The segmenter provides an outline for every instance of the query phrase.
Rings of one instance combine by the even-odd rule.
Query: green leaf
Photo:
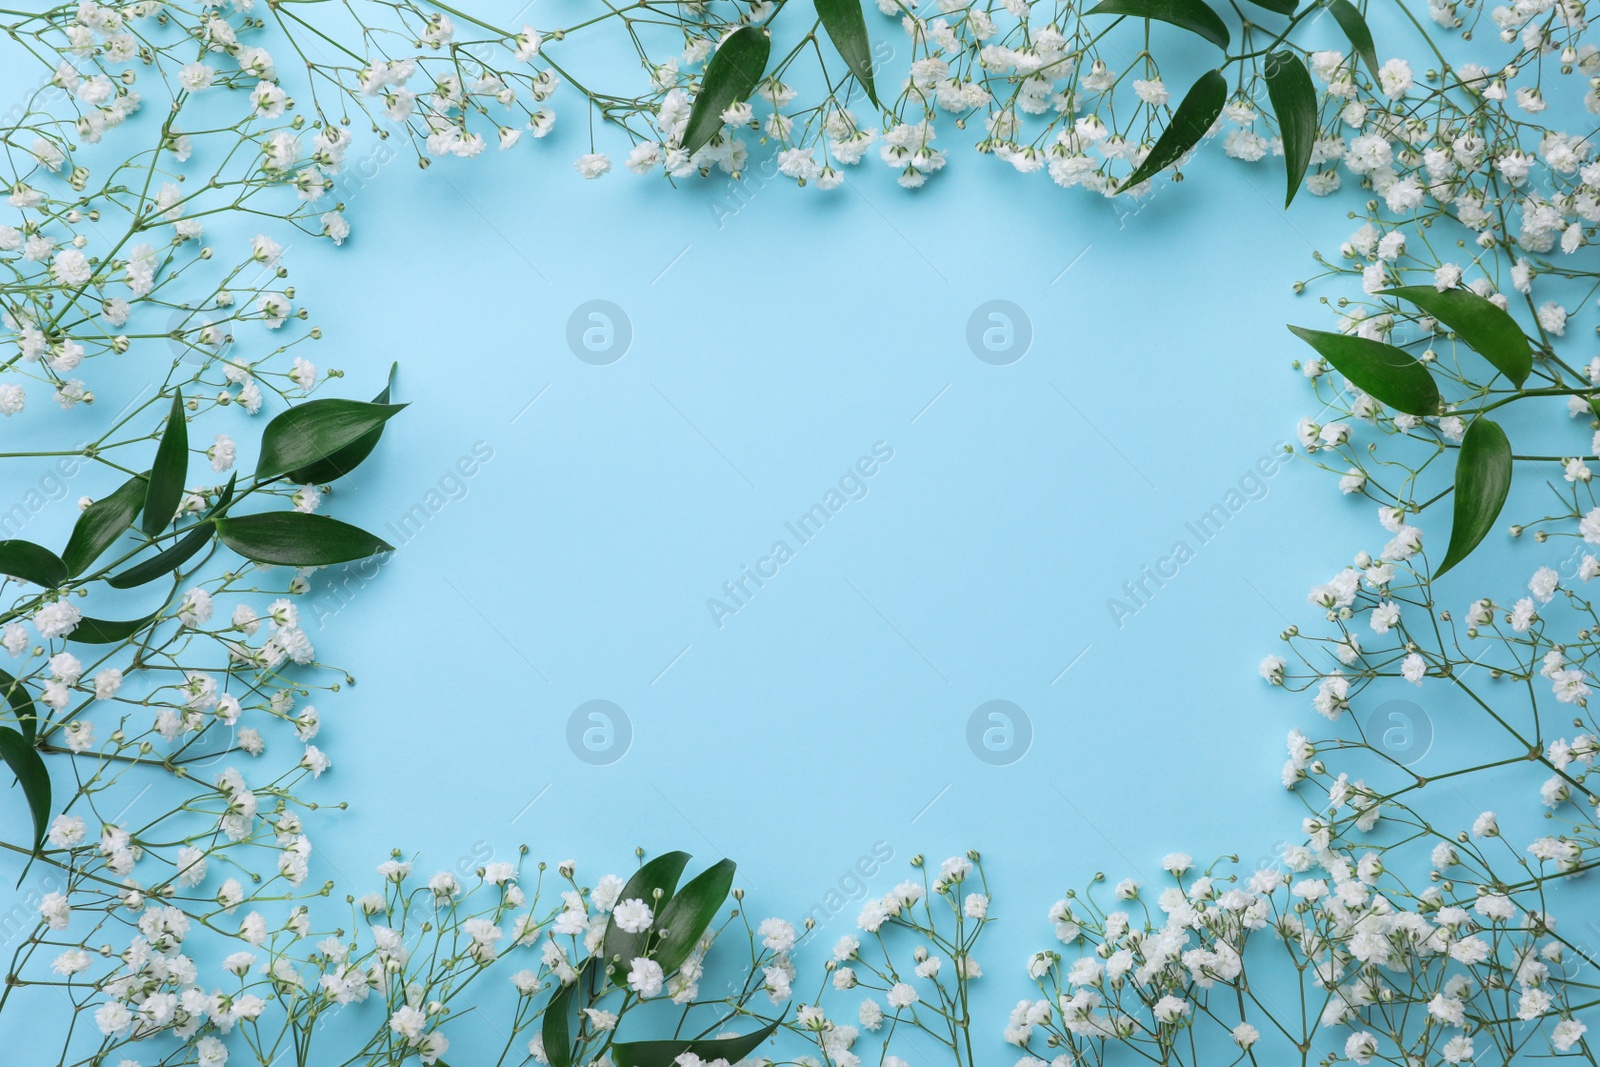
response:
[[[1123,182],[1118,191],[1138,185],[1178,161],[1200,141],[1221,113],[1227,97],[1227,82],[1219,70],[1213,70],[1206,73],[1190,88],[1176,110],[1169,125],[1145,159],[1129,178]]]
[[[1406,414],[1421,416],[1438,415],[1441,409],[1440,395],[1431,374],[1423,364],[1395,346],[1360,337],[1289,326],[1290,331],[1307,343],[1357,387],[1391,408]]]
[[[658,918],[670,900],[690,856],[680,851],[666,853],[647,862],[631,877],[617,897],[618,902],[633,899],[642,900]],[[638,933],[626,932],[613,922],[607,926],[602,945],[602,957],[614,984],[620,987],[626,985],[626,977],[633,959],[644,954],[648,938],[654,927]]]
[[[290,480],[302,484],[321,484],[333,481],[355,469],[372,453],[382,437],[384,426],[380,424],[348,445],[321,460],[288,472]],[[374,398],[373,405],[389,405],[397,366],[392,363],[388,381],[384,389]]]
[[[1200,0],[1103,0],[1084,15],[1101,14],[1136,17],[1161,21],[1186,29],[1197,34],[1225,51],[1231,42],[1228,28],[1214,10]]]
[[[78,576],[112,543],[131,526],[144,501],[147,475],[139,474],[130,479],[110,495],[89,505],[81,514],[62,554],[70,575]]]
[[[1293,15],[1297,7],[1297,0],[1249,0],[1255,5],[1278,14],[1288,16]]]
[[[108,586],[121,589],[137,587],[173,571],[180,567],[208,544],[214,531],[212,519],[226,508],[232,499],[237,478],[235,474],[205,518],[193,527],[174,544],[151,558],[106,579]]]
[[[143,617],[126,621],[105,620],[84,616],[65,638],[71,641],[88,644],[106,644],[117,643],[135,635],[146,626],[157,619],[160,614],[160,610]]]
[[[572,1001],[585,976],[590,961],[586,960],[572,983],[561,986],[552,996],[544,1012],[541,1031],[543,1047],[550,1067],[572,1067],[573,1053],[571,1035]]]
[[[705,933],[731,890],[736,867],[733,861],[724,859],[699,874],[674,895],[656,917],[655,925],[660,935],[650,956],[662,967],[664,973],[671,974],[692,954],[696,944]]]
[[[729,107],[748,98],[765,73],[771,47],[770,37],[763,30],[747,26],[734,31],[719,46],[707,64],[700,93],[695,98],[685,132],[684,149],[691,155],[705,145],[723,126],[721,115]]]
[[[1435,574],[1436,578],[1443,575],[1468,556],[1481,542],[1494,524],[1507,498],[1512,478],[1512,451],[1508,438],[1500,426],[1489,419],[1480,417],[1467,427],[1458,452],[1454,493],[1454,516],[1450,539],[1445,558]]]
[[[180,391],[175,391],[168,419],[150,472],[143,512],[142,531],[151,538],[162,532],[172,521],[182,501],[187,471],[188,455],[187,425],[183,410],[183,399]]]
[[[1269,98],[1278,122],[1283,143],[1287,174],[1286,208],[1291,204],[1308,168],[1318,133],[1318,113],[1315,90],[1309,73],[1300,59],[1290,51],[1280,51],[1271,54],[1266,61],[1265,72]]]
[[[24,580],[46,588],[55,588],[69,577],[66,564],[56,554],[41,546],[25,540],[0,540],[0,574]]]
[[[1350,42],[1355,51],[1367,66],[1373,80],[1379,79],[1379,69],[1374,42],[1369,28],[1360,11],[1347,0],[1330,0],[1328,8]]]
[[[863,87],[874,106],[879,106],[873,78],[871,47],[862,7],[862,0],[815,0],[816,12],[835,47]]]
[[[123,589],[136,587],[147,583],[173,571],[180,567],[209,543],[213,530],[213,524],[208,520],[200,523],[191,529],[173,545],[148,560],[135,564],[118,574],[107,578],[107,584],[114,588]]]
[[[611,1046],[615,1067],[672,1067],[678,1057],[687,1052],[706,1060],[722,1060],[730,1064],[736,1063],[748,1056],[772,1035],[781,1023],[781,1018],[748,1035],[728,1038],[696,1040],[662,1040],[635,1042],[619,1042]]]
[[[1413,304],[1445,325],[1520,388],[1532,371],[1532,348],[1527,338],[1510,314],[1492,302],[1467,289],[1453,288],[1440,291],[1431,286],[1409,286],[1380,291],[1382,295],[1393,296]]]
[[[263,435],[260,458],[255,474],[258,480],[294,471],[326,459],[359,440],[403,409],[405,405],[374,404],[342,399],[322,399],[303,403],[276,416],[268,425]]]
[[[355,526],[328,517],[289,511],[214,519],[218,535],[223,543],[241,555],[256,562],[300,567],[334,565],[394,550],[391,546],[379,538]]]
[[[21,733],[31,746],[36,735],[38,717],[36,707],[30,693],[23,683],[4,670],[0,670],[0,690],[19,722]]]
[[[34,851],[40,850],[44,842],[51,809],[51,785],[45,764],[34,746],[18,732],[9,728],[0,727],[0,756],[11,769],[22,788],[31,812],[34,830]]]

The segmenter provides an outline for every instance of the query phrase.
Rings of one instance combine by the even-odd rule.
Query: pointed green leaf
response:
[[[257,479],[264,479],[300,469],[326,459],[359,440],[402,410],[405,405],[374,404],[340,399],[322,399],[300,404],[276,416],[268,425],[263,435],[260,458],[255,475]]]
[[[1492,302],[1467,289],[1453,288],[1441,291],[1427,285],[1395,288],[1381,291],[1381,295],[1393,296],[1411,303],[1442,323],[1520,388],[1532,370],[1532,348],[1527,338],[1510,314]]]
[[[108,585],[114,588],[133,588],[170,573],[180,567],[208,544],[214,531],[214,525],[210,520],[225,509],[232,499],[237,478],[235,474],[205,518],[189,530],[175,543],[155,556],[106,579]]]
[[[1286,208],[1291,204],[1308,168],[1318,133],[1316,93],[1309,73],[1300,59],[1289,51],[1280,51],[1271,54],[1266,61],[1265,71],[1268,93],[1279,127],[1283,143],[1287,174]]]
[[[750,1034],[738,1037],[696,1040],[663,1040],[632,1042],[618,1042],[611,1047],[616,1067],[672,1067],[683,1053],[691,1053],[706,1061],[721,1060],[731,1064],[737,1063],[751,1054],[776,1031],[782,1020],[777,1020]]]
[[[246,558],[257,562],[298,567],[334,565],[394,550],[380,538],[354,526],[328,517],[289,511],[215,519],[218,536],[226,545]]]
[[[208,544],[214,529],[213,524],[208,520],[197,524],[173,545],[147,560],[135,564],[118,574],[107,578],[107,584],[114,588],[123,589],[140,586],[172,572],[180,567]]]
[[[1500,426],[1488,419],[1480,417],[1467,428],[1458,451],[1454,493],[1454,518],[1446,556],[1435,575],[1441,576],[1467,557],[1481,542],[1493,526],[1507,498],[1512,478],[1513,459],[1510,443]]]
[[[31,746],[36,736],[38,718],[36,707],[30,693],[23,683],[4,670],[0,670],[0,696],[4,697],[18,720],[22,734]]]
[[[41,546],[25,540],[0,540],[0,574],[23,580],[45,588],[55,588],[69,577],[66,564],[56,554]]]
[[[380,424],[348,445],[321,460],[291,471],[288,476],[292,481],[302,484],[321,484],[333,481],[354,470],[372,453],[381,439],[384,427]],[[391,397],[397,364],[392,364],[387,385],[373,400],[374,405],[389,405]]]
[[[572,1002],[579,987],[583,982],[590,961],[586,960],[572,983],[560,987],[552,996],[544,1012],[541,1031],[543,1047],[550,1067],[572,1067],[573,1053],[571,1034]]]
[[[683,147],[691,155],[711,140],[723,127],[722,114],[729,107],[748,98],[765,73],[771,47],[770,38],[764,30],[747,26],[735,31],[723,40],[707,64],[700,93],[695,98],[685,132]]]
[[[1395,346],[1361,337],[1306,329],[1290,326],[1290,331],[1310,345],[1354,385],[1389,407],[1406,414],[1421,416],[1438,415],[1441,409],[1440,395],[1431,374],[1423,364]]]
[[[145,500],[147,476],[141,473],[130,479],[110,495],[90,504],[80,516],[61,556],[71,576],[78,576],[112,543],[131,526]]]
[[[627,882],[617,898],[618,902],[634,899],[642,900],[657,917],[669,902],[690,856],[680,851],[666,853],[643,864]],[[625,986],[627,973],[634,958],[645,954],[645,948],[651,929],[633,933],[624,930],[613,921],[607,926],[602,945],[602,957],[612,981],[616,986]]]
[[[1096,6],[1088,10],[1085,15],[1107,14],[1157,20],[1186,29],[1199,35],[1225,51],[1230,43],[1230,35],[1226,25],[1214,10],[1200,0],[1102,0]]]
[[[873,81],[871,46],[863,13],[862,0],[815,0],[815,10],[835,47],[863,87],[874,106],[880,106]]]
[[[664,973],[671,974],[688,958],[727,898],[732,887],[736,866],[732,860],[724,859],[699,874],[675,894],[661,910],[655,921],[659,937],[650,955],[662,968]]]
[[[34,851],[40,850],[44,842],[51,809],[51,786],[47,770],[42,759],[34,746],[19,733],[9,728],[0,727],[0,756],[11,769],[22,788],[32,816]]]
[[[1350,42],[1354,50],[1368,67],[1369,72],[1375,81],[1379,76],[1379,69],[1374,42],[1369,28],[1360,11],[1347,0],[1330,0],[1328,8]]]
[[[1178,161],[1199,142],[1222,112],[1227,96],[1227,83],[1220,71],[1214,70],[1206,73],[1190,88],[1174,113],[1172,120],[1143,162],[1119,187],[1120,191],[1136,186]]]
[[[146,535],[153,537],[162,532],[172,521],[181,503],[186,481],[188,457],[188,436],[182,396],[180,391],[175,391],[168,419],[149,476],[143,512],[142,529]]]
[[[84,616],[66,637],[70,641],[88,644],[110,644],[119,642],[135,635],[160,616],[159,610],[144,617],[125,621],[105,620]]]

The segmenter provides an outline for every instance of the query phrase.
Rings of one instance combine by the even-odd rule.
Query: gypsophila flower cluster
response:
[[[864,1060],[893,1067],[908,1062],[924,1045],[910,1036],[916,1033],[936,1043],[941,1055],[960,1065],[975,1062],[970,986],[984,975],[974,951],[989,917],[989,891],[977,852],[947,858],[935,869],[919,855],[910,861],[916,877],[897,884],[884,897],[867,899],[856,919],[856,931],[837,938],[826,961],[824,984],[811,1003],[798,1007],[796,1028],[816,1043],[821,1062],[837,1067],[858,1067]]]

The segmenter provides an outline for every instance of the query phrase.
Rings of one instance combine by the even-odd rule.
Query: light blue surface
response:
[[[1191,528],[1270,455],[1312,404],[1285,321],[1324,325],[1325,313],[1289,287],[1348,232],[1342,212],[1308,198],[1285,216],[1275,164],[1249,169],[1211,153],[1136,211],[954,149],[952,166],[916,194],[870,163],[832,194],[775,181],[738,191],[723,177],[671,186],[621,173],[586,183],[569,166],[588,138],[570,99],[555,135],[506,155],[429,170],[371,157],[342,191],[356,232],[343,249],[299,240],[285,256],[301,298],[326,333],[317,361],[347,371],[341,395],[370,396],[394,359],[408,412],[327,507],[402,546],[375,580],[319,589],[304,609],[321,658],[352,670],[359,685],[325,702],[321,744],[336,763],[314,794],[353,807],[316,816],[313,879],[335,878],[337,895],[369,891],[390,847],[421,853],[420,870],[478,864],[527,842],[536,858],[576,858],[591,876],[629,866],[633,847],[735,857],[754,912],[820,919],[827,940],[851,927],[860,900],[902,880],[908,858],[980,848],[998,892],[982,1018],[1016,998],[1024,956],[1047,943],[1046,907],[1099,870],[1153,881],[1165,851],[1267,857],[1298,824],[1299,804],[1274,787],[1283,735],[1309,708],[1260,684],[1253,668],[1287,622],[1308,620],[1304,594],[1374,535],[1370,506],[1337,501],[1331,481],[1295,462],[1278,471],[1204,543]],[[1006,366],[980,360],[967,341],[973,311],[995,299],[1021,307],[1032,335],[1026,355]],[[625,355],[606,366],[578,358],[567,341],[574,310],[599,299],[622,309],[632,338]],[[1023,758],[997,766],[968,747],[972,713],[995,699],[1020,706],[1033,736]],[[574,709],[600,699],[626,711],[632,742],[614,763],[580,759],[567,740]],[[787,528],[876,448],[880,460],[864,488],[803,545]],[[706,605],[783,540],[794,555],[720,627]],[[1120,626],[1107,605],[1183,541],[1194,555]],[[862,886],[852,878],[858,860],[889,848],[895,857]]]
[[[1004,887],[993,967],[1005,972],[1041,941],[1048,902],[1097,871],[1153,875],[1164,851],[1268,853],[1299,820],[1274,784],[1284,730],[1307,710],[1257,681],[1253,667],[1288,620],[1305,621],[1304,591],[1349,555],[1352,529],[1375,530],[1368,507],[1341,507],[1331,481],[1290,463],[1203,545],[1189,528],[1287,437],[1310,401],[1284,321],[1321,322],[1322,311],[1289,289],[1309,269],[1310,237],[1334,248],[1345,222],[1315,203],[1287,218],[1273,203],[1278,175],[1208,158],[1137,213],[964,154],[924,191],[909,195],[873,168],[831,195],[771,184],[720,225],[711,205],[720,181],[673,188],[620,175],[587,184],[566,165],[583,145],[572,129],[535,152],[468,165],[387,168],[351,204],[356,233],[345,250],[295,249],[294,272],[356,396],[371,390],[392,358],[402,363],[398,396],[415,402],[349,492],[339,491],[338,514],[389,531],[479,441],[494,454],[320,634],[319,651],[356,672],[360,685],[330,706],[325,736],[338,765],[325,790],[356,803],[321,831],[320,861],[358,885],[390,845],[440,859],[527,841],[539,856],[623,865],[633,844],[736,857],[758,911],[803,915],[879,840],[897,854],[872,891],[893,885],[910,855],[982,847]],[[618,704],[632,721],[632,749],[608,767],[581,762],[567,746],[568,716],[596,698]],[[981,762],[966,743],[971,713],[995,698],[1015,702],[1032,721],[1032,750],[1008,767]],[[1031,350],[1008,367],[980,361],[965,340],[969,315],[992,298],[1019,304],[1032,324]],[[633,341],[620,361],[600,367],[576,358],[565,340],[569,315],[596,298],[625,309]],[[880,441],[894,454],[809,544],[785,530]],[[1183,540],[1195,557],[1119,628],[1106,603]],[[719,628],[706,604],[783,539],[795,556]]]

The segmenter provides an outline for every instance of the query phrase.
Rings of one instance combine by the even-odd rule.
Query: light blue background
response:
[[[314,355],[349,376],[323,394],[369,397],[398,359],[397,398],[412,402],[374,457],[327,501],[328,512],[386,534],[481,441],[494,455],[369,582],[319,590],[303,608],[321,659],[351,669],[359,684],[320,705],[333,772],[314,786],[319,799],[353,803],[315,816],[313,879],[334,878],[337,895],[368,892],[390,847],[420,853],[419,868],[475,867],[526,842],[536,858],[579,860],[584,882],[631,865],[633,846],[735,858],[754,913],[814,916],[876,846],[896,857],[865,890],[879,895],[904,877],[910,857],[981,849],[998,894],[979,1018],[993,1022],[1019,992],[1025,955],[1048,944],[1047,905],[1097,871],[1154,881],[1165,851],[1265,859],[1298,830],[1299,804],[1275,786],[1285,730],[1309,716],[1309,703],[1272,692],[1254,674],[1284,625],[1313,619],[1303,594],[1378,535],[1369,503],[1339,502],[1331,479],[1291,462],[1206,545],[1186,530],[1315,409],[1284,322],[1326,326],[1326,312],[1290,288],[1350,231],[1342,208],[1307,197],[1286,215],[1276,161],[1251,168],[1209,152],[1142,205],[1059,188],[951,143],[952,165],[918,193],[900,190],[874,156],[831,194],[770,179],[737,188],[723,176],[671,185],[622,173],[585,183],[570,167],[589,142],[578,105],[562,95],[554,135],[475,162],[438,161],[430,171],[360,150],[339,190],[356,232],[344,248],[299,239],[287,251],[293,285],[326,335]],[[880,440],[895,456],[745,608],[718,629],[705,604],[778,538]],[[609,766],[580,761],[566,740],[573,709],[596,698],[616,702],[631,720],[632,746]],[[1004,767],[979,760],[966,738],[973,709],[998,698],[1023,708],[1034,736],[1025,757]],[[980,361],[966,340],[973,310],[997,298],[1023,308],[1033,339],[1025,357],[1006,367]],[[569,317],[593,299],[620,306],[633,336],[625,356],[606,367],[579,360],[567,343]],[[1198,553],[1120,629],[1106,603],[1183,539]],[[853,928],[858,892],[819,934],[826,942]],[[998,1032],[983,1031],[980,1044],[1001,1061]]]
[[[387,530],[480,440],[495,457],[321,633],[318,650],[357,673],[359,686],[330,706],[325,734],[338,765],[326,788],[358,802],[320,833],[321,860],[358,884],[391,844],[441,859],[528,840],[538,856],[624,863],[633,844],[736,857],[759,911],[803,915],[879,840],[898,856],[873,893],[898,881],[910,856],[982,848],[1005,887],[994,967],[1005,971],[1042,942],[1047,904],[1095,872],[1153,875],[1164,851],[1267,853],[1298,824],[1297,806],[1274,789],[1284,730],[1309,710],[1260,684],[1253,667],[1288,621],[1307,621],[1304,593],[1376,532],[1370,507],[1341,507],[1332,482],[1293,462],[1203,548],[1187,530],[1314,407],[1283,324],[1325,315],[1289,286],[1309,272],[1313,240],[1334,249],[1349,225],[1321,203],[1280,211],[1277,171],[1207,158],[1137,211],[964,153],[924,191],[905,193],[883,167],[865,167],[831,195],[770,182],[725,218],[725,182],[581,181],[568,166],[585,141],[573,128],[524,154],[418,172],[395,162],[349,199],[356,233],[344,251],[295,249],[293,274],[328,333],[323,358],[350,371],[349,395],[366,395],[392,358],[402,363],[398,396],[416,402],[334,507],[341,516]],[[895,458],[753,600],[719,630],[705,603],[767,548],[878,440]],[[588,766],[567,749],[568,716],[590,699],[615,701],[633,721],[632,750],[612,766]],[[1032,751],[1010,767],[980,762],[965,740],[969,715],[991,698],[1015,701],[1033,723]],[[991,298],[1015,302],[1032,322],[1032,349],[1010,367],[981,362],[965,340],[969,315]],[[567,347],[568,316],[594,298],[624,308],[634,338],[620,362],[593,367]],[[1119,630],[1106,603],[1183,538],[1198,556]]]

